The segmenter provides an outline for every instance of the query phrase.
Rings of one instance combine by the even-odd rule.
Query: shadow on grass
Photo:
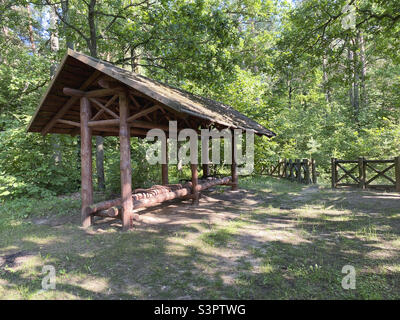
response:
[[[206,192],[199,207],[193,207],[187,202],[171,202],[156,209],[141,211],[142,216],[156,214],[158,221],[139,224],[133,231],[121,233],[119,221],[105,220],[96,222],[92,232],[85,231],[76,226],[79,216],[79,212],[64,220],[65,224],[36,225],[23,222],[12,226],[10,230],[2,230],[2,254],[25,252],[41,257],[37,263],[21,269],[0,266],[0,274],[6,288],[15,290],[18,298],[48,298],[109,299],[194,299],[198,298],[215,299],[219,298],[260,299],[378,299],[383,298],[396,299],[400,298],[399,249],[385,247],[385,242],[396,241],[399,236],[399,223],[395,212],[391,210],[395,196],[366,192],[357,193],[356,198],[371,202],[367,205],[360,205],[351,190],[345,193],[322,189],[314,193],[303,193],[306,187],[289,184],[269,180],[256,183],[252,190],[242,190],[238,192],[222,192],[218,188],[212,192]],[[39,294],[42,278],[41,269],[44,264],[53,264],[57,271],[57,291]],[[342,266],[352,264],[357,270],[357,289],[348,291],[341,288]],[[369,215],[376,210],[375,197],[382,201],[390,201],[391,205],[378,204],[390,210],[389,214]],[[323,213],[316,215],[300,214],[305,205],[315,207]],[[288,237],[279,238],[283,234],[293,233],[295,241]],[[259,228],[254,233],[251,228]]]

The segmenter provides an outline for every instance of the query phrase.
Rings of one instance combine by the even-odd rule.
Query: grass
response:
[[[122,232],[110,223],[85,231],[79,227],[79,201],[69,197],[38,200],[16,200],[0,204],[0,299],[172,299],[177,298],[230,299],[400,299],[400,250],[399,195],[350,190],[332,190],[322,187],[308,187],[282,180],[264,177],[248,177],[241,180],[242,191],[233,194],[222,187],[208,194],[214,201],[193,208],[187,203],[154,215],[174,223],[162,222],[142,225],[129,232]],[[54,265],[56,272],[56,290],[42,291],[43,265]],[[346,290],[341,287],[343,265],[352,265],[356,270],[356,290]]]

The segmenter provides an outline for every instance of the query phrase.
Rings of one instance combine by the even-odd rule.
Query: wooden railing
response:
[[[275,166],[273,164],[266,174],[273,176],[287,179],[291,181],[295,181],[299,183],[308,184],[317,184],[317,178],[316,163],[314,159],[302,159],[304,160],[296,159],[295,160],[289,159],[278,160],[278,162]]]
[[[364,189],[368,188],[387,189],[393,189],[400,192],[400,157],[397,157],[391,160],[368,160],[362,157],[357,160],[341,160],[334,158],[331,159],[331,182],[332,188],[336,188],[342,186],[358,187]],[[390,185],[386,183],[390,181]]]

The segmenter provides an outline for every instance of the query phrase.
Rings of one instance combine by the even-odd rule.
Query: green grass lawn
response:
[[[400,299],[400,194],[353,190],[332,190],[323,187],[305,186],[273,178],[248,177],[241,180],[240,192],[233,192],[224,186],[205,193],[198,208],[187,202],[174,202],[159,208],[142,212],[142,221],[130,232],[121,232],[119,222],[114,220],[98,221],[92,229],[84,230],[79,227],[79,199],[68,197],[43,200],[21,200],[0,204],[0,298],[7,299],[220,299]],[[56,271],[56,290],[41,291],[43,265],[53,265]],[[356,269],[356,289],[342,289],[342,267],[350,264]]]

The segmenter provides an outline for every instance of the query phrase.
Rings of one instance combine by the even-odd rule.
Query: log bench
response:
[[[180,198],[183,199],[194,199],[198,193],[211,187],[218,185],[231,185],[232,181],[232,177],[223,177],[219,178],[213,177],[206,177],[208,178],[198,180],[198,184],[195,191],[192,182],[188,182],[181,184],[155,185],[146,189],[136,189],[132,191],[133,210],[155,206],[167,201]],[[90,216],[109,217],[118,219],[122,219],[122,214],[123,210],[122,203],[123,203],[122,198],[109,200],[94,204],[90,206]],[[139,215],[134,213],[132,219],[139,220]]]

